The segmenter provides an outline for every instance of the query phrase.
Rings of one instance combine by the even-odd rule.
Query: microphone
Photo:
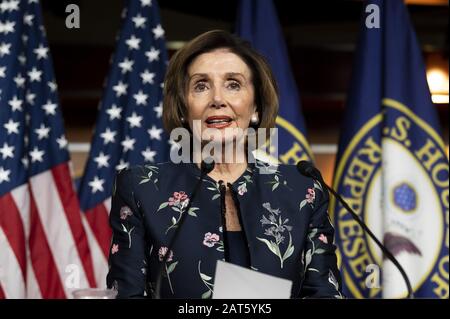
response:
[[[378,239],[372,232],[369,228],[359,217],[354,211],[343,199],[336,191],[325,183],[320,172],[311,162],[305,161],[299,161],[297,164],[297,168],[300,173],[304,176],[312,178],[318,181],[322,186],[330,191],[339,201],[342,204],[355,220],[363,229],[375,242],[382,251],[387,258],[394,264],[401,274],[407,287],[408,293],[407,298],[413,300],[414,296],[410,281],[404,269],[398,261],[392,254]]]
[[[166,253],[163,257],[161,265],[159,268],[158,275],[156,280],[155,289],[155,299],[161,299],[161,286],[165,265],[178,235],[188,212],[199,189],[202,183],[203,178],[208,174],[214,169],[215,163],[212,158],[209,157],[201,161],[201,172],[200,177],[195,186],[189,198],[189,202],[187,206],[180,219],[178,227],[175,230],[175,232],[170,241]]]

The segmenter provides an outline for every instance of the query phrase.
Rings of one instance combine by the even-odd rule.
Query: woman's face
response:
[[[225,128],[240,128],[245,131],[249,126],[251,117],[256,111],[256,107],[254,103],[254,90],[251,71],[245,62],[237,55],[225,49],[219,49],[200,55],[194,59],[188,68],[188,73],[189,79],[187,96],[188,118],[189,124],[195,135],[200,127],[202,132],[208,128],[214,128],[219,130],[221,142],[225,142],[233,140],[235,135]],[[199,120],[200,125],[193,125],[193,120]]]

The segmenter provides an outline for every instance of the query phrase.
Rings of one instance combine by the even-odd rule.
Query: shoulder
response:
[[[284,180],[291,184],[298,186],[302,185],[305,187],[312,187],[314,183],[313,179],[303,176],[297,169],[296,165],[278,163],[280,164],[269,164],[268,162],[257,160],[255,166],[258,174],[263,177],[263,179],[267,178],[271,179],[275,178]]]
[[[141,177],[142,178],[146,177],[149,178],[155,177],[159,175],[173,171],[176,166],[174,163],[168,162],[161,162],[161,163],[138,165],[134,165],[123,169],[117,172],[116,177],[118,179],[133,179]]]
[[[146,186],[153,185],[157,190],[160,189],[161,183],[163,181],[169,182],[179,176],[183,175],[187,172],[187,168],[186,164],[178,164],[171,162],[161,162],[161,163],[138,165],[131,166],[120,171],[116,175],[116,184],[119,186],[132,188],[136,190],[143,187],[146,188]]]

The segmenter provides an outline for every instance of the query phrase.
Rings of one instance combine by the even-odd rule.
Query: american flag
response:
[[[106,87],[102,100],[85,172],[79,187],[79,196],[94,263],[95,275],[98,287],[106,287],[107,261],[110,246],[111,234],[108,219],[113,181],[117,171],[131,165],[167,161],[170,148],[167,135],[163,131],[161,118],[162,114],[162,91],[167,59],[167,53],[165,48],[164,31],[161,26],[158,6],[156,0],[128,0],[122,15],[122,26]]]
[[[72,183],[69,168],[69,157],[53,70],[38,0],[0,0],[0,298],[62,298],[71,297],[71,291],[75,288],[95,286],[95,278],[86,235],[83,226],[78,201]]]

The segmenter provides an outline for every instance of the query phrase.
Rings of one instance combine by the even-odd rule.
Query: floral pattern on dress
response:
[[[315,181],[314,180],[313,188],[308,188],[307,191],[305,195],[305,199],[304,199],[301,201],[299,210],[300,210],[307,205],[314,209],[315,205],[316,195],[316,190],[323,192],[322,186],[318,183]]]
[[[308,249],[305,254],[305,251],[303,251],[302,258],[302,262],[304,266],[303,271],[304,269],[304,272],[310,271],[319,272],[319,270],[308,266],[310,265],[310,264],[314,255],[318,255],[322,254],[326,252],[325,249],[319,248],[316,245],[313,239],[316,235],[318,231],[318,229],[316,228],[312,228],[307,237],[307,240],[309,240],[311,244],[312,248]]]
[[[282,270],[283,264],[293,253],[295,249],[294,245],[292,243],[292,235],[291,237],[292,226],[288,225],[289,219],[284,219],[282,218],[280,209],[272,209],[271,204],[267,202],[262,205],[269,213],[268,217],[265,215],[263,215],[260,221],[263,227],[267,227],[265,229],[264,235],[268,237],[274,238],[270,240],[263,238],[257,237],[257,239],[265,244],[273,254],[275,254],[280,260],[280,266]],[[289,237],[289,242],[283,254],[281,247],[285,240],[286,232]]]
[[[272,175],[273,180],[265,183],[271,185],[272,185],[271,190],[274,191],[281,185],[290,190],[292,190],[288,185],[287,180],[282,178],[282,174],[277,170],[273,170],[271,175]]]
[[[222,240],[220,240],[220,236],[217,234],[209,232],[206,232],[204,236],[203,245],[207,247],[211,248],[215,246],[217,251],[224,252],[224,244]]]
[[[189,204],[190,199],[187,194],[183,191],[178,192],[174,192],[172,196],[165,202],[161,203],[157,211],[159,211],[167,207],[170,207],[174,211],[178,213],[178,217],[177,218],[173,216],[171,220],[171,224],[165,231],[166,235],[171,229],[178,227],[180,221],[182,216]],[[196,211],[200,209],[196,207],[190,207],[187,213],[191,216],[197,217]]]
[[[111,248],[111,254],[113,255],[119,251],[119,245],[117,244],[113,244]]]
[[[333,296],[338,299],[342,299],[345,297],[341,294],[339,284],[333,272],[329,268],[328,278],[328,282],[333,286],[337,293],[338,294]]]
[[[119,215],[121,222],[122,231],[126,233],[128,237],[128,248],[131,248],[132,242],[132,232],[134,231],[135,227],[136,226],[131,226],[129,221],[128,218],[129,217],[133,215],[133,213],[130,207],[126,206],[122,206],[119,211]]]
[[[201,260],[199,260],[198,265],[198,273],[202,282],[203,282],[204,286],[206,286],[207,290],[207,291],[202,294],[201,297],[203,299],[207,299],[211,298],[213,293],[214,285],[212,282],[213,279],[212,276],[207,275],[201,272]]]
[[[146,293],[150,296],[155,296],[156,270],[161,268],[165,288],[162,297],[176,298],[188,296],[193,297],[212,298],[214,286],[214,268],[217,261],[224,258],[224,231],[217,201],[220,197],[219,184],[206,176],[202,181],[202,192],[191,209],[192,199],[187,191],[199,180],[180,167],[169,164],[158,164],[158,166],[141,166],[128,169],[116,179],[118,188],[112,199],[111,221],[113,233],[110,249],[110,267],[107,282],[109,287],[120,287],[118,298],[134,297]],[[281,164],[267,174],[258,174],[257,168],[244,173],[234,184],[233,198],[240,211],[245,228],[247,244],[252,258],[248,267],[254,270],[288,278],[293,281],[293,297],[330,297],[341,298],[339,271],[336,267],[334,256],[332,227],[327,214],[327,198],[320,193],[320,185],[298,177],[295,168]],[[180,247],[190,251],[171,251],[161,244],[169,241],[180,221],[183,216],[191,221],[185,224],[179,238]],[[158,180],[159,174],[170,180],[177,180],[177,184],[164,182],[164,190]],[[299,207],[309,212],[299,214]],[[304,190],[299,199],[297,190]]]
[[[170,277],[170,275],[175,269],[178,264],[178,261],[173,261],[174,255],[173,251],[168,252],[168,248],[164,246],[161,246],[158,252],[159,261],[163,263],[165,255],[168,254],[164,267],[165,267],[164,271],[163,276],[167,278],[171,292],[174,294],[174,292],[172,284]]]
[[[149,165],[145,165],[142,167],[143,175],[141,175],[141,179],[139,183],[140,184],[142,184],[147,183],[151,181],[154,183],[155,187],[157,186],[158,178],[157,179],[158,173],[158,169],[160,169],[156,166]]]
[[[133,213],[130,207],[126,206],[122,206],[120,210],[120,219],[124,220],[128,219],[126,218],[133,215]]]
[[[218,182],[214,182],[210,180],[206,179],[202,179],[203,184],[204,183],[208,183],[206,184],[210,185],[206,187],[206,189],[213,192],[211,199],[213,201],[219,198],[220,198],[220,191],[219,184]]]
[[[243,196],[246,192],[247,194],[248,188],[247,190],[247,185],[253,183],[252,179],[250,175],[245,175],[242,177],[244,180],[239,182],[238,184],[237,191],[240,196]]]

